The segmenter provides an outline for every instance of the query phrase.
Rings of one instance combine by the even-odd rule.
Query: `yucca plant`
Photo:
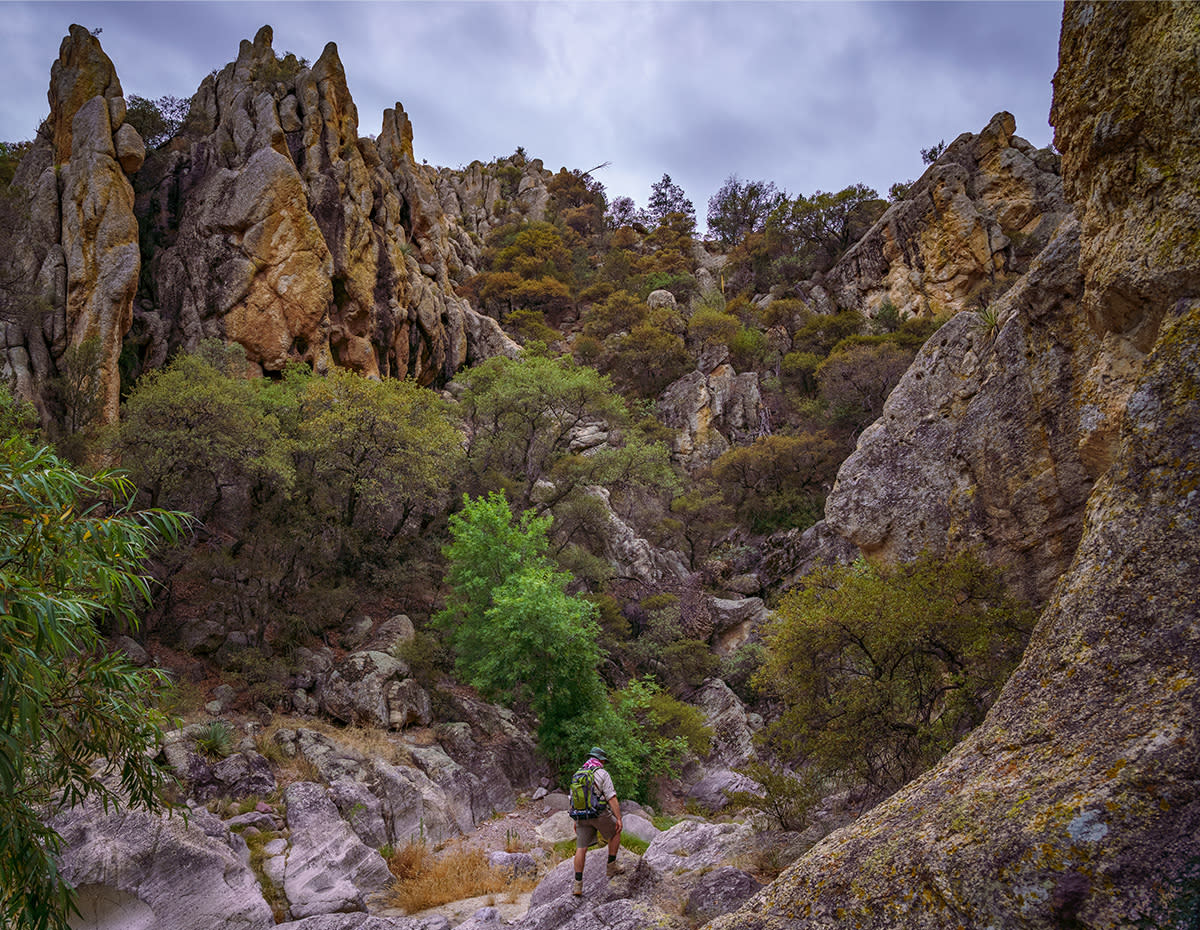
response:
[[[223,759],[231,754],[233,746],[233,731],[229,724],[220,720],[216,720],[203,725],[194,738],[198,752],[211,759]]]

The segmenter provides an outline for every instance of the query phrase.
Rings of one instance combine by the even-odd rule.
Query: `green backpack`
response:
[[[576,771],[572,777],[570,788],[570,794],[571,808],[569,812],[570,817],[577,820],[594,818],[607,808],[607,802],[603,799],[597,797],[594,785],[597,768],[591,767],[583,767]]]

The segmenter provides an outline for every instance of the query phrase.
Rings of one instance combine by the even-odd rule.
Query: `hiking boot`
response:
[[[625,867],[615,860],[612,862],[607,863],[607,877],[611,878],[617,875],[625,873]]]
[[[582,896],[583,890],[583,882],[580,880],[573,880],[572,896]]]

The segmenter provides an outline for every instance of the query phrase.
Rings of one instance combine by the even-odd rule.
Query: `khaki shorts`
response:
[[[597,832],[601,835],[607,843],[617,832],[617,827],[615,819],[610,811],[604,811],[597,817],[575,822],[576,838],[576,849],[585,849],[591,846],[596,840]]]

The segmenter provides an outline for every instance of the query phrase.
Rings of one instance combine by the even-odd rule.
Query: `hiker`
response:
[[[582,896],[583,876],[587,851],[595,840],[598,832],[607,841],[608,855],[606,872],[609,878],[626,871],[616,861],[622,830],[620,806],[611,777],[603,767],[608,755],[599,747],[593,747],[589,752],[589,758],[573,777],[571,796],[572,803],[571,816],[575,821],[576,837],[576,850],[574,858],[574,875],[573,896]]]

